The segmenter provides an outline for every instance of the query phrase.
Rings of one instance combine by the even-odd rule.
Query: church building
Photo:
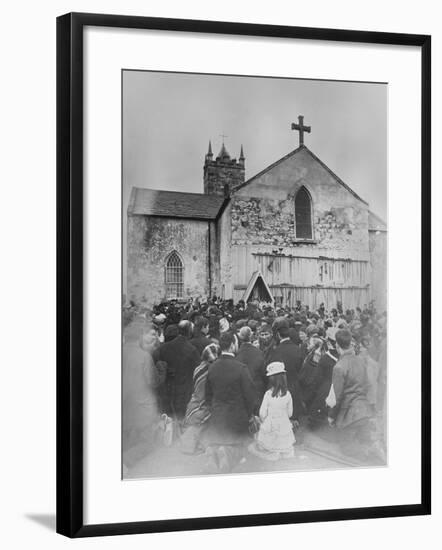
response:
[[[292,129],[299,131],[299,146],[251,178],[245,180],[245,159],[242,146],[238,160],[231,157],[223,143],[219,154],[214,158],[210,141],[204,164],[203,193],[172,192],[132,187],[127,213],[127,297],[148,307],[169,299],[187,300],[192,297],[220,296],[233,301],[258,299],[273,303],[295,306],[298,301],[314,309],[323,303],[328,310],[340,301],[345,309],[364,305],[374,300],[379,311],[387,306],[387,228],[385,223],[370,211],[368,203],[359,196],[312,152],[304,144],[304,132],[311,132],[300,116],[297,124],[292,124]]]

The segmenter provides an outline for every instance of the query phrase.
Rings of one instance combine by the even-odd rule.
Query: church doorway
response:
[[[252,301],[257,300],[261,302],[267,302],[273,305],[274,299],[272,295],[269,287],[263,277],[260,271],[255,271],[252,275],[242,299],[243,299],[245,303]]]

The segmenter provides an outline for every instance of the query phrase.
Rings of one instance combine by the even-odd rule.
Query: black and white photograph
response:
[[[3,9],[4,73],[2,127],[4,131],[2,235],[3,374],[2,533],[5,549],[65,550],[78,540],[105,548],[184,550],[240,548],[267,550],[275,545],[327,550],[380,550],[391,541],[403,550],[435,546],[442,534],[442,493],[434,489],[442,479],[442,400],[431,389],[442,385],[442,349],[437,343],[442,327],[442,215],[442,126],[432,122],[442,113],[442,31],[437,3],[429,1],[397,4],[374,0],[366,10],[351,0],[259,3],[251,0],[131,2],[117,0],[37,3],[24,0]]]
[[[122,471],[123,479],[380,467],[388,465],[387,430],[387,231],[387,83],[353,82],[122,70],[122,274]]]

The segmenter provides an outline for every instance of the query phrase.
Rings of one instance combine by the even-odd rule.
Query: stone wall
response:
[[[204,194],[214,194],[222,196],[226,195],[226,188],[229,193],[236,187],[244,182],[245,176],[245,169],[244,164],[230,158],[222,159],[217,158],[215,161],[206,159],[204,167]]]
[[[174,249],[179,253],[184,265],[184,298],[202,296],[206,296],[209,291],[209,256],[208,252],[209,232],[209,222],[203,221],[131,215],[128,218],[127,275],[127,297],[148,306],[161,302],[165,297],[165,264],[168,256]]]
[[[233,297],[233,289],[234,279],[233,279],[236,268],[232,261],[232,251],[231,242],[232,234],[231,213],[232,205],[230,202],[220,217],[217,224],[217,232],[219,247],[219,280],[216,285],[217,295],[224,296],[224,298],[229,299]]]
[[[313,243],[300,239],[296,239],[294,230],[295,218],[294,198],[290,193],[285,200],[274,200],[265,198],[249,197],[234,197],[232,203],[232,244],[247,244],[247,243],[288,247],[297,246],[318,247],[333,249],[338,249],[350,255],[356,249],[367,249],[368,244],[367,235],[367,210],[356,205],[348,207],[330,206],[330,201],[325,205],[313,204]]]
[[[387,251],[388,241],[388,235],[386,231],[370,231],[369,234],[370,256],[371,266],[371,297],[375,302],[377,309],[382,311],[387,309],[388,273],[387,265],[388,261]]]
[[[336,180],[330,172],[309,153],[308,149],[304,148],[252,179],[247,185],[235,192],[232,198],[232,244],[256,244],[295,248],[300,252],[304,248],[317,248],[338,251],[346,258],[361,257],[361,253],[368,255],[368,205],[359,199],[350,191]],[[309,242],[295,238],[295,211],[294,198],[302,185],[307,189],[312,199],[313,241]]]
[[[210,246],[210,275],[209,288],[211,296],[220,294],[220,239],[218,234],[217,225],[218,224],[214,221],[209,222]]]

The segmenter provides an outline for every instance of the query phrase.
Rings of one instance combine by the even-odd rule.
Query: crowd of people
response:
[[[384,419],[386,384],[386,338],[387,316],[385,312],[377,312],[373,303],[354,309],[344,309],[340,303],[329,311],[322,305],[314,311],[298,302],[295,307],[280,307],[256,301],[235,303],[214,297],[206,300],[168,301],[149,309],[130,304],[123,310],[124,332],[123,355],[123,469],[129,468],[159,445],[177,445],[183,453],[194,454],[205,453],[208,472],[229,472],[249,453],[265,460],[276,460],[294,457],[296,448],[307,431],[334,431],[343,453],[364,459],[385,454]]]

